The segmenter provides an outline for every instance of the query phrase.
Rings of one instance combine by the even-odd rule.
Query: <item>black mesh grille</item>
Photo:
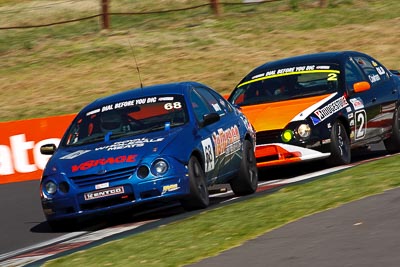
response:
[[[120,169],[117,170],[109,171],[103,174],[95,175],[95,174],[71,177],[71,181],[72,179],[76,185],[80,187],[84,187],[101,183],[128,179],[134,172],[136,168],[137,167],[132,167],[128,168]]]
[[[261,131],[256,133],[256,141],[257,145],[265,144],[270,143],[281,142],[281,136],[282,130],[273,130],[269,131]]]

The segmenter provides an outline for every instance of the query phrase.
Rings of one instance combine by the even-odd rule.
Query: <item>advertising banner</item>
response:
[[[0,122],[0,184],[40,179],[43,170],[50,156],[40,154],[40,146],[51,143],[58,145],[63,134],[75,116],[75,114],[66,115],[26,120],[6,122]]]

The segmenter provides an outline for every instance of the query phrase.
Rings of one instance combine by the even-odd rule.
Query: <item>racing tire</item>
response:
[[[255,192],[258,186],[258,172],[256,164],[256,160],[252,143],[248,140],[245,140],[243,144],[243,153],[239,172],[237,176],[230,181],[230,185],[232,190],[234,194],[239,196],[251,194]]]
[[[344,165],[351,163],[351,153],[350,142],[349,137],[344,126],[340,121],[336,121],[333,125],[331,132],[331,137],[330,150],[331,154],[329,158],[328,156],[327,162],[329,166],[333,166]]]
[[[396,153],[400,151],[400,113],[400,109],[398,108],[397,108],[395,113],[394,114],[393,120],[392,133],[390,137],[389,138],[384,140],[384,145],[386,149],[389,153]]]
[[[199,161],[195,156],[191,156],[188,164],[189,180],[190,194],[185,198],[181,200],[181,204],[185,210],[193,210],[200,209],[208,207],[209,203],[209,194],[207,186],[205,174],[203,169]]]

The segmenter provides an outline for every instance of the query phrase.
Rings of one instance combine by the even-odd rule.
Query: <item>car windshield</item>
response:
[[[229,100],[234,104],[241,106],[288,100],[326,94],[338,91],[338,86],[340,75],[340,71],[333,65],[320,65],[316,65],[299,66],[269,70],[255,75],[248,80],[241,83],[237,86]]]
[[[188,120],[188,115],[183,95],[161,95],[159,96],[144,97],[136,99],[130,99],[125,101],[112,103],[98,107],[84,114],[79,114],[70,127],[62,142],[63,146],[75,146],[98,142],[100,142],[127,136],[132,136],[157,131],[165,131],[171,128],[184,125]]]

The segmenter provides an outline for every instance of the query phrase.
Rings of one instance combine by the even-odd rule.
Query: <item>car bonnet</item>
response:
[[[86,146],[64,149],[59,149],[55,155],[51,159],[46,167],[46,172],[63,172],[69,177],[85,175],[101,174],[118,169],[128,168],[132,168],[140,164],[145,157],[157,156],[170,142],[176,138],[178,130],[170,130],[167,134],[162,132],[147,134],[146,137],[142,136],[138,136],[114,140],[107,142],[98,143]]]
[[[319,107],[324,104],[337,94],[329,94],[305,98],[276,102],[247,106],[242,106],[241,110],[247,117],[257,132],[258,131],[266,131],[270,130],[283,129],[289,122],[294,121],[304,120]]]

